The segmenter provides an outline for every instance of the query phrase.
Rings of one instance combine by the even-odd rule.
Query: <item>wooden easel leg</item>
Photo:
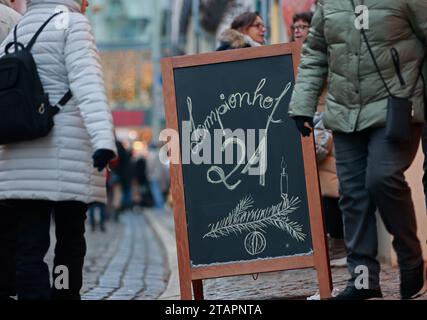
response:
[[[183,272],[183,269],[180,269],[180,286],[181,300],[191,300],[193,299],[191,281],[191,277],[190,272]]]
[[[331,298],[333,287],[331,273],[331,271],[329,267],[329,263],[322,263],[322,265],[318,266],[317,269],[318,280],[319,284],[320,298],[322,299],[326,299]]]
[[[192,282],[193,286],[194,298],[196,300],[204,300],[203,285],[203,280],[193,280]]]
[[[315,262],[315,266],[317,273],[318,281],[319,285],[320,297],[322,299],[326,299],[331,298],[333,287],[331,271],[329,260],[328,245],[325,237],[318,236],[316,240],[315,247],[317,250],[314,255]]]
[[[324,207],[320,206],[321,211],[320,212],[322,216],[318,217],[317,228],[313,236],[314,254],[314,261],[318,279],[320,296],[321,299],[327,299],[331,298],[333,287],[331,271],[329,257],[329,247],[327,242],[326,233],[326,228],[324,220],[323,208]]]
[[[194,299],[192,297],[191,285],[191,281],[185,282],[184,284],[181,280],[180,293],[181,291],[181,300],[190,300]]]

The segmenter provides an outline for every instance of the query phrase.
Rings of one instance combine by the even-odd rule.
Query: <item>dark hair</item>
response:
[[[295,23],[300,20],[301,20],[308,23],[308,24],[312,24],[311,23],[313,17],[313,13],[311,12],[300,12],[302,13],[298,13],[293,16],[293,23]]]
[[[246,29],[248,28],[256,21],[257,17],[261,17],[259,13],[257,12],[245,12],[234,19],[231,25],[231,29],[237,30]]]

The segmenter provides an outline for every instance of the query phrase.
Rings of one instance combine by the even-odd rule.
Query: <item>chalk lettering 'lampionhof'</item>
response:
[[[258,83],[254,92],[237,92],[230,94],[227,99],[225,93],[220,93],[219,98],[221,103],[219,107],[215,107],[206,117],[201,123],[196,123],[193,114],[193,101],[191,97],[187,97],[187,106],[189,117],[189,121],[182,121],[181,132],[181,144],[182,159],[173,155],[177,154],[179,146],[179,133],[170,129],[163,130],[160,136],[160,140],[166,143],[163,149],[163,154],[160,159],[165,162],[188,164],[235,164],[235,159],[241,159],[241,156],[233,157],[233,152],[227,152],[223,145],[229,144],[224,142],[233,138],[237,139],[243,144],[248,160],[252,157],[257,148],[254,148],[257,136],[257,132],[260,141],[266,137],[269,128],[271,124],[282,124],[284,120],[275,118],[281,103],[286,95],[291,93],[291,83],[287,83],[279,96],[273,97],[263,94],[262,90],[267,83],[267,79],[263,78]],[[233,110],[242,108],[244,107],[256,107],[267,110],[273,109],[269,115],[264,129],[251,129],[231,128],[224,125],[227,113]],[[226,152],[225,163],[221,154]],[[220,129],[211,129],[217,125]],[[214,152],[212,157],[212,144]]]

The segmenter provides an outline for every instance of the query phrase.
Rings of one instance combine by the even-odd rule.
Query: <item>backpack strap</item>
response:
[[[9,51],[12,46],[14,46],[15,52],[18,52],[18,48],[19,50],[23,50],[25,49],[24,45],[18,42],[17,39],[17,26],[15,26],[14,29],[13,33],[14,37],[14,41],[13,41],[9,43],[5,46],[5,53],[6,55],[10,54]]]
[[[14,37],[14,41],[13,44],[14,42],[15,52],[19,51],[18,50],[18,46],[17,35],[17,24],[14,28],[14,32],[13,33]]]
[[[37,39],[43,30],[51,20],[60,14],[64,13],[62,12],[64,11],[60,11],[51,16],[38,30],[29,42],[25,48],[26,49],[30,52],[32,48]],[[15,37],[15,42],[16,40],[16,35]]]
[[[67,92],[60,100],[55,106],[56,107],[59,109],[61,109],[69,102],[73,95],[72,94],[71,90],[68,90]]]
[[[31,51],[31,50],[37,39],[49,22],[57,16],[63,13],[63,11],[61,11],[54,14],[46,21],[43,24],[34,35],[25,48],[26,50]],[[67,92],[54,107],[55,113],[54,111],[55,114],[67,104],[72,97],[73,96],[71,90],[68,90]],[[14,31],[14,42],[10,43],[10,45],[14,45],[15,47],[15,51],[17,51],[19,47],[24,48],[22,44],[18,43],[17,38],[17,26],[15,26]]]
[[[37,39],[49,22],[57,16],[63,13],[63,10],[52,15],[39,29],[32,38],[27,45],[25,49],[30,51],[35,43]],[[72,94],[71,90],[68,90],[66,93],[54,107],[59,111],[60,110],[69,102],[73,95]],[[15,37],[15,42],[16,40],[16,35]]]

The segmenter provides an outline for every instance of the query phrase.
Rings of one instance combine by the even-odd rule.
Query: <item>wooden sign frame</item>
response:
[[[170,170],[171,176],[171,190],[174,201],[174,214],[180,284],[181,300],[192,300],[192,286],[195,299],[203,299],[203,279],[225,277],[315,267],[318,279],[320,296],[323,299],[330,298],[332,290],[332,283],[328,250],[325,234],[325,228],[316,158],[313,135],[307,138],[301,138],[304,162],[313,250],[313,255],[279,258],[273,258],[269,260],[232,263],[202,267],[195,267],[191,266],[183,177],[182,164],[171,164]],[[163,85],[167,128],[179,132],[174,75],[174,70],[180,68],[261,58],[285,55],[292,55],[295,79],[296,79],[300,56],[300,46],[295,43],[259,47],[176,57],[162,59]],[[179,159],[181,159],[181,152],[179,144],[175,146],[179,151]]]

